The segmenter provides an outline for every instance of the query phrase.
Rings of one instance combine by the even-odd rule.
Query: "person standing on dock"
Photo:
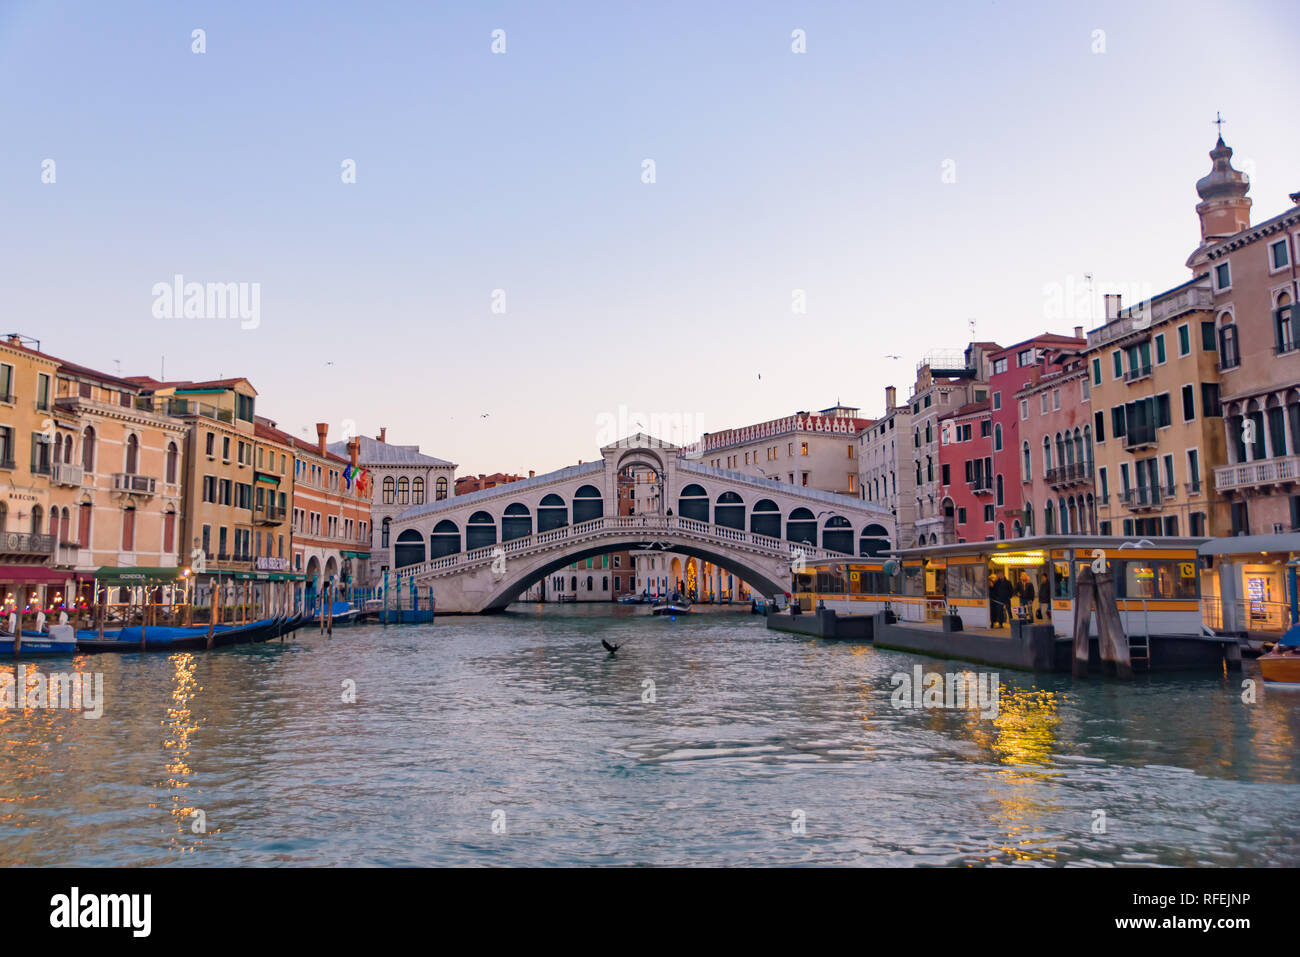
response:
[[[1009,621],[1010,603],[1015,590],[1009,581],[1000,572],[994,571],[990,588],[990,596],[992,627],[997,628]]]

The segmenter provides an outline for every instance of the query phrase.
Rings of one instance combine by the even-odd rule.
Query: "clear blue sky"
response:
[[[260,391],[259,410],[296,435],[325,420],[336,438],[345,420],[460,463],[463,472],[547,470],[595,457],[600,413],[684,414],[713,431],[843,401],[877,415],[886,383],[906,394],[917,358],[930,349],[961,349],[973,317],[979,338],[1006,342],[1087,322],[1046,316],[1045,287],[1094,274],[1098,298],[1111,280],[1163,290],[1189,277],[1182,263],[1198,241],[1194,181],[1208,170],[1217,109],[1238,163],[1252,165],[1255,220],[1280,212],[1300,185],[1300,132],[1289,113],[1300,30],[1290,3],[638,3],[41,3],[0,1],[1,278],[8,329],[38,337],[49,352],[111,371],[178,377],[247,376]],[[154,319],[152,285],[179,273],[194,281],[261,283],[261,325],[246,331],[228,319]],[[807,314],[791,313],[792,289],[806,290]],[[492,30],[506,30],[507,53],[491,54]],[[793,29],[806,30],[807,53],[791,53]],[[357,183],[341,183],[343,160],[357,161]],[[206,30],[206,54],[191,53],[193,29]],[[506,314],[492,314],[492,290],[506,290]],[[656,184],[640,182],[645,158],[656,161]],[[56,161],[56,183],[41,183],[43,160]],[[1105,53],[1092,53],[1095,29],[1105,30]],[[941,181],[947,159],[955,161],[956,183]]]

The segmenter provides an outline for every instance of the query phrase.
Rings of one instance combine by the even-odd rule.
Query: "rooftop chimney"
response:
[[[893,385],[885,387],[886,407],[886,413],[896,405],[896,389]]]
[[[328,426],[327,423],[317,423],[316,428],[318,436],[318,454],[322,456],[326,456],[326,450]]]
[[[1076,325],[1074,328],[1074,338],[1079,339],[1084,338],[1084,328],[1080,325]]]
[[[528,476],[530,479],[535,477],[535,470],[529,470],[529,474]]]
[[[378,437],[378,441],[382,443],[386,441],[386,427],[381,427]]]
[[[1105,309],[1105,318],[1107,322],[1113,321],[1119,317],[1119,313],[1121,309],[1121,294],[1106,294],[1103,296]]]
[[[351,466],[355,470],[358,465],[359,455],[359,438],[354,437],[348,441],[348,448]]]

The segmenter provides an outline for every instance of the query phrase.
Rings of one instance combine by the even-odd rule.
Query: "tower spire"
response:
[[[1204,272],[1207,260],[1206,251],[1212,245],[1249,227],[1251,199],[1246,195],[1250,188],[1248,177],[1231,165],[1233,150],[1224,141],[1221,134],[1223,121],[1218,111],[1213,125],[1220,131],[1214,147],[1209,153],[1212,163],[1211,171],[1196,182],[1196,189],[1201,201],[1196,207],[1201,229],[1201,243],[1186,262],[1196,275]]]

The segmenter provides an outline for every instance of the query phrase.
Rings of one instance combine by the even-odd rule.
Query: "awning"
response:
[[[1265,553],[1300,552],[1300,534],[1272,534],[1226,537],[1211,539],[1198,546],[1198,554],[1203,555],[1245,555]]]
[[[346,551],[342,553],[342,557],[347,558],[366,559],[370,558],[370,552],[352,552]]]
[[[130,586],[158,582],[169,582],[181,576],[181,569],[174,567],[170,568],[141,566],[135,567],[125,567],[105,566],[96,570],[94,577],[102,584],[112,586]]]
[[[305,575],[286,572],[248,571],[237,571],[230,573],[229,577],[236,580],[267,581],[277,582],[282,581],[300,581],[304,579]]]
[[[71,579],[75,578],[75,573],[71,571],[61,571],[40,565],[5,565],[0,567],[0,582],[12,584],[53,585],[63,586]]]

